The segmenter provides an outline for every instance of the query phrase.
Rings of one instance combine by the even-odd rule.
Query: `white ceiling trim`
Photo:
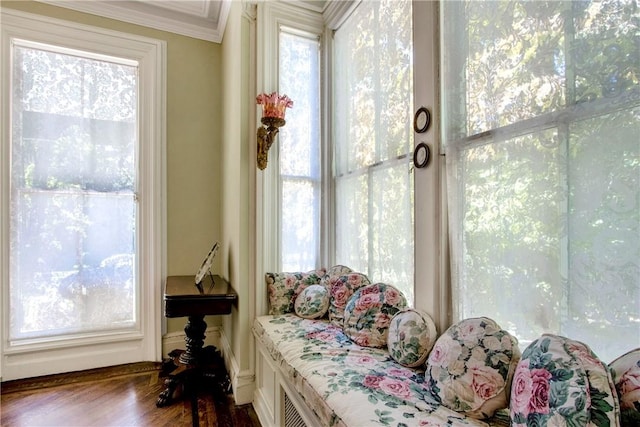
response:
[[[157,29],[221,44],[230,9],[232,0],[203,0],[199,2],[161,1],[97,1],[75,0],[39,0],[39,1],[61,7]]]

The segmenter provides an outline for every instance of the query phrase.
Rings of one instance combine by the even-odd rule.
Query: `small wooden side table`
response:
[[[202,280],[202,292],[196,287],[194,276],[171,276],[167,277],[164,295],[164,306],[165,316],[169,318],[182,317],[189,317],[184,329],[186,350],[174,350],[168,355],[172,358],[163,363],[163,372],[168,372],[168,377],[165,383],[167,387],[160,395],[156,404],[159,408],[172,404],[174,391],[181,382],[184,388],[194,388],[190,393],[192,397],[192,412],[195,413],[194,423],[197,427],[197,400],[195,390],[203,377],[213,378],[220,382],[220,372],[224,372],[226,380],[226,370],[217,350],[212,346],[203,349],[206,328],[205,315],[222,315],[231,313],[232,306],[237,300],[237,295],[226,280],[217,275],[209,275]]]

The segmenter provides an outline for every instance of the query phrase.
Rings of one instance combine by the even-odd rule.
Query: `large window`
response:
[[[558,333],[587,343],[606,361],[640,344],[640,130],[640,58],[638,28],[640,12],[635,1],[608,0],[595,2],[442,2],[444,138],[449,176],[449,203],[454,265],[454,300],[458,318],[488,315],[517,336],[523,346],[543,333]]]
[[[413,150],[412,105],[413,95],[411,1],[386,1],[362,2],[337,31],[334,36],[333,99],[333,121],[335,208],[335,261],[367,274],[371,280],[393,284],[403,291],[409,301],[413,302],[413,178],[409,154]]]
[[[164,169],[165,42],[2,8],[0,85],[2,132],[0,144],[0,190],[1,210],[0,232],[1,372],[5,380],[146,360],[157,360],[160,356],[161,289],[163,265]]]
[[[137,63],[53,46],[13,40],[11,173],[10,240],[10,338],[12,342],[45,336],[134,327],[138,317],[135,302],[136,217],[137,77]]]

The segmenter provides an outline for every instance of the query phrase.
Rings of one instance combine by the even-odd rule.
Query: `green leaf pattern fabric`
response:
[[[494,321],[485,317],[464,319],[451,326],[436,342],[427,360],[425,380],[432,392],[446,407],[463,413],[471,417],[481,419],[490,417],[499,409],[506,408],[509,402],[511,379],[520,358],[520,352],[517,345],[517,340]]]
[[[329,305],[329,293],[325,287],[321,285],[310,285],[301,292],[295,300],[294,307],[296,315],[308,319],[314,319],[323,317],[327,312]]]
[[[395,314],[390,323],[387,341],[387,346],[389,353],[395,361],[406,367],[417,367],[424,364],[437,338],[437,329],[431,317],[426,313],[413,308],[407,308]]]

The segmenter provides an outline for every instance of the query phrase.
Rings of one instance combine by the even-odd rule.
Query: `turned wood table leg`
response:
[[[189,316],[184,329],[186,335],[185,338],[186,351],[180,355],[179,359],[180,363],[187,365],[194,365],[198,362],[203,345],[204,344],[205,332],[207,325],[204,320],[204,316]]]

